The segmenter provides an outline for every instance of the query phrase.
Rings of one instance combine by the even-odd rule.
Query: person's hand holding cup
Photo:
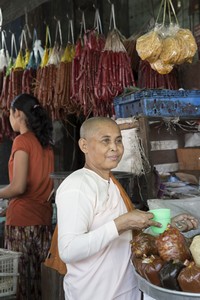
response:
[[[149,210],[154,216],[152,220],[153,220],[162,224],[162,227],[158,227],[152,226],[150,227],[153,233],[158,234],[163,233],[166,229],[169,223],[170,225],[171,221],[171,213],[170,209],[166,208],[160,208],[158,209],[153,209]]]

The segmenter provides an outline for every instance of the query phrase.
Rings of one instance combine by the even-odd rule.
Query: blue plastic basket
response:
[[[147,89],[127,95],[120,97],[115,97],[114,102],[115,113],[117,118],[124,118],[141,115],[153,117],[178,117],[176,116],[185,117],[200,116],[200,90],[171,90]]]

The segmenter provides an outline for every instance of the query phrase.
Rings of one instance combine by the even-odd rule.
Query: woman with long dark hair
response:
[[[53,187],[53,183],[49,176],[54,170],[54,158],[52,146],[52,137],[53,129],[52,122],[48,115],[46,110],[40,105],[38,99],[28,94],[21,94],[12,101],[10,109],[10,123],[14,131],[18,133],[13,142],[9,163],[9,176],[10,184],[0,190],[0,198],[10,199],[6,213],[5,238],[5,248],[22,253],[19,264],[19,271],[20,275],[19,280],[18,299],[38,300],[41,299],[40,267],[46,256],[49,248],[51,238],[52,210],[52,205],[49,200]]]

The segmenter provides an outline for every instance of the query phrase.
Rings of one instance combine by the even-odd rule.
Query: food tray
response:
[[[191,293],[178,291],[166,289],[152,284],[143,278],[137,273],[135,272],[138,282],[138,288],[143,292],[148,295],[157,300],[195,300],[200,299],[200,293]]]
[[[19,274],[18,272],[18,268],[19,258],[21,255],[21,253],[8,250],[0,248],[0,297],[5,296],[15,295],[17,291],[17,282]]]
[[[116,118],[124,118],[141,115],[153,117],[200,117],[200,90],[171,90],[151,89],[147,89],[120,97],[116,97],[114,100],[114,106]]]

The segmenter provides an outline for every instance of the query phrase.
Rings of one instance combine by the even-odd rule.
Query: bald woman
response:
[[[111,170],[117,166],[122,156],[124,151],[120,129],[116,122],[109,118],[101,117],[87,119],[81,126],[80,133],[79,147],[85,156],[85,166],[81,169],[74,172],[64,180],[58,189],[56,195],[56,199],[58,218],[58,241],[60,257],[67,265],[67,273],[64,280],[65,299],[76,300],[110,300],[114,299],[119,300],[140,300],[141,296],[134,273],[134,269],[130,260],[131,253],[130,242],[132,238],[131,229],[143,229],[152,225],[156,226],[160,226],[160,224],[152,220],[153,216],[151,213],[138,210],[128,211],[117,186],[113,181],[110,175]]]

